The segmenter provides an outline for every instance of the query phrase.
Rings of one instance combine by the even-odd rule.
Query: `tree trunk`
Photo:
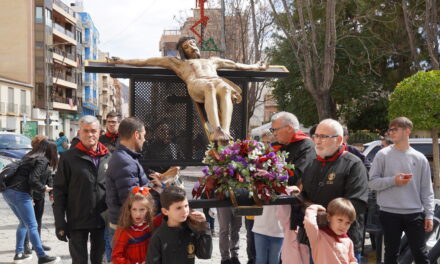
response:
[[[433,172],[434,186],[435,198],[438,199],[440,198],[440,169],[439,171],[440,163],[440,158],[439,149],[438,138],[439,140],[438,133],[438,129],[436,128],[432,128],[431,131],[431,135],[433,143]]]
[[[324,119],[331,118],[335,119],[336,118],[335,111],[335,105],[331,97],[329,89],[328,90],[322,91],[318,94],[319,93],[312,93],[313,98],[316,103],[316,106],[318,114],[319,121],[321,121]]]

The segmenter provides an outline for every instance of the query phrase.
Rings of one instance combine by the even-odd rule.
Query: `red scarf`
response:
[[[318,155],[317,156],[317,160],[321,162],[323,167],[324,166],[325,166],[327,162],[331,162],[336,160],[340,157],[338,156],[344,155],[347,151],[345,150],[345,146],[341,146],[337,152],[332,156],[331,156],[328,158],[324,158]]]
[[[98,156],[102,156],[108,153],[108,149],[101,143],[99,141],[96,150],[97,148],[97,151],[89,150],[87,150],[84,146],[81,141],[75,145],[75,148],[79,149],[81,151],[94,158],[94,157]]]
[[[303,140],[304,139],[310,139],[310,137],[308,136],[300,130],[299,131],[298,129],[292,137],[289,143],[289,144],[292,143]]]
[[[323,227],[319,229],[323,231],[327,234],[332,237],[337,241],[335,242],[341,242],[340,239],[343,238],[348,238],[348,234],[338,235],[332,230],[327,226],[325,227]]]
[[[111,143],[114,143],[117,139],[119,136],[119,134],[117,133],[113,134],[107,131],[106,130],[105,136],[109,138]]]
[[[306,135],[306,134],[299,130],[298,129],[292,137],[288,144],[292,143],[306,139],[310,139],[310,137]],[[272,147],[275,151],[276,152],[280,150],[283,146],[282,144],[278,144],[276,145],[272,145]]]

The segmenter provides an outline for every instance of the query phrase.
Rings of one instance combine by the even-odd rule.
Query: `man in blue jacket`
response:
[[[139,119],[135,117],[127,117],[119,124],[119,143],[113,153],[108,165],[108,169],[106,173],[106,201],[108,209],[108,219],[109,221],[108,236],[109,241],[112,241],[118,222],[120,209],[128,195],[131,188],[137,186],[146,186],[149,181],[139,160],[146,133],[144,123]],[[106,245],[106,256],[108,261],[111,261],[111,245]],[[154,174],[152,181],[160,185],[159,181]]]

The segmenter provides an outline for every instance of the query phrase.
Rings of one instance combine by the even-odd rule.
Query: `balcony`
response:
[[[53,99],[53,107],[54,109],[58,109],[72,111],[77,111],[78,107],[77,106],[76,98],[66,98],[58,96],[54,96]]]
[[[75,24],[76,20],[76,17],[75,12],[60,0],[53,0],[53,9],[58,13]]]
[[[65,29],[62,25],[55,23],[53,23],[53,34],[57,36],[62,39],[62,40],[70,43],[76,46],[77,44],[76,40],[75,39],[75,35],[74,33],[70,31]]]
[[[56,85],[54,84],[61,86],[73,89],[77,89],[77,85],[75,80],[73,77],[69,76],[61,76],[57,77],[53,77],[53,84]]]
[[[53,48],[53,57],[54,61],[59,63],[63,65],[68,65],[76,68],[77,67],[77,63],[75,60],[75,55],[70,53],[68,53],[62,50],[57,48]]]
[[[27,105],[20,105],[20,115],[27,114],[29,117],[31,112],[31,107]]]

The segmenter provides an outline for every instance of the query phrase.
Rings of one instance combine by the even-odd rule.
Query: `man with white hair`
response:
[[[284,150],[289,153],[287,160],[295,166],[294,176],[289,178],[289,185],[294,185],[298,184],[298,179],[300,179],[305,168],[315,159],[316,155],[313,142],[310,138],[299,129],[299,123],[297,118],[294,114],[287,112],[280,112],[272,116],[272,122],[270,130],[275,137],[276,143],[273,144],[275,148],[279,148],[280,150]]]
[[[343,129],[341,125],[338,121],[331,119],[325,119],[319,123],[314,135],[312,137],[315,143],[315,148],[317,155],[311,164],[304,172],[302,178],[303,188],[301,194],[309,202],[327,207],[328,203],[335,198],[342,197],[350,200],[356,210],[356,219],[347,233],[354,243],[354,249],[356,257],[360,260],[360,255],[362,248],[363,230],[364,216],[367,204],[368,192],[367,172],[365,167],[359,158],[345,150],[343,146]]]
[[[97,117],[87,115],[82,117],[79,121],[80,125],[79,136],[80,142],[75,145],[75,147],[63,153],[60,159],[56,175],[54,178],[54,200],[53,209],[55,220],[56,235],[59,240],[69,242],[69,249],[73,264],[79,264],[88,263],[87,242],[90,236],[90,263],[95,264],[101,264],[105,248],[104,239],[105,224],[101,214],[107,208],[105,200],[105,173],[110,156],[108,150],[103,144],[98,141],[100,132],[100,126]]]

